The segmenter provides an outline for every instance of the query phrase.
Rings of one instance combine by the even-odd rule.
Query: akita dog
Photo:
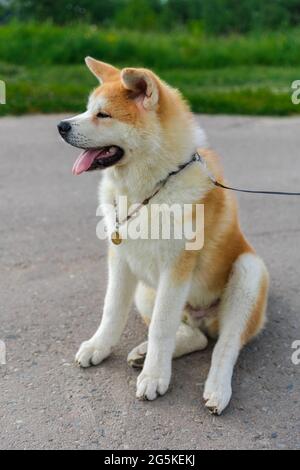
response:
[[[134,298],[138,309],[149,328],[148,341],[135,348],[128,356],[128,364],[143,368],[137,380],[137,398],[153,400],[159,395],[165,394],[170,384],[172,359],[205,348],[208,336],[218,339],[212,355],[212,363],[203,394],[206,407],[214,414],[220,414],[229,403],[232,393],[232,373],[241,348],[261,330],[264,324],[269,280],[266,267],[242,233],[239,225],[236,200],[232,192],[213,186],[203,165],[191,157],[197,152],[205,161],[208,171],[222,183],[222,171],[216,155],[207,145],[204,133],[197,124],[192,113],[178,91],[170,87],[149,70],[141,68],[126,68],[122,70],[88,57],[85,64],[102,84],[91,93],[86,112],[58,124],[58,129],[65,141],[84,150],[74,165],[73,173],[77,175],[89,170],[105,169],[100,186],[100,200],[103,205],[117,206],[118,196],[127,196],[129,205],[135,203],[150,206],[154,204],[205,204],[204,246],[198,250],[186,250],[185,239],[126,239],[121,242],[122,230],[119,221],[116,229],[116,213],[106,212],[106,223],[109,233],[114,235],[109,244],[109,278],[101,324],[95,334],[87,341],[83,342],[76,356],[77,363],[82,367],[99,364],[109,355],[121,337]]]

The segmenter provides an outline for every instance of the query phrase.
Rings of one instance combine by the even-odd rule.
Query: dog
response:
[[[121,70],[87,56],[85,63],[101,84],[91,93],[85,113],[59,122],[58,130],[65,141],[71,145],[83,149],[73,168],[74,175],[98,169],[103,170],[99,193],[102,206],[115,207],[119,196],[126,196],[130,204],[181,204],[204,204],[204,244],[201,249],[187,250],[184,239],[122,239],[122,227],[118,227],[117,238],[110,241],[108,259],[109,277],[101,324],[93,336],[81,344],[75,360],[82,368],[100,364],[111,352],[118,342],[123,331],[134,299],[137,308],[149,328],[148,341],[136,347],[128,356],[128,363],[135,367],[143,367],[137,381],[136,397],[140,399],[153,400],[167,392],[170,383],[172,359],[206,348],[209,337],[217,339],[203,396],[205,405],[211,413],[220,415],[231,399],[233,370],[241,348],[259,333],[265,324],[269,279],[267,268],[243,234],[238,221],[237,203],[232,192],[213,186],[207,175],[207,170],[219,181],[224,181],[221,166],[217,156],[207,143],[205,135],[179,92],[164,82],[150,70],[141,68],[125,68]],[[103,210],[108,233],[116,233],[116,213]],[[195,152],[205,161],[206,168],[190,158]]]

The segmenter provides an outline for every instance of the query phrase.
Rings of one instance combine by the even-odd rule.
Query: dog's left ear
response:
[[[132,91],[132,96],[137,102],[142,104],[143,108],[148,110],[152,110],[156,109],[159,99],[159,91],[158,80],[152,72],[148,70],[139,68],[126,68],[121,71],[121,79],[124,86],[128,90]]]

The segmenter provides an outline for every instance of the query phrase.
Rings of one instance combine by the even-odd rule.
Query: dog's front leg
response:
[[[96,365],[109,356],[113,347],[117,344],[126,324],[129,311],[131,306],[136,285],[136,279],[125,260],[118,251],[112,248],[109,257],[109,275],[108,286],[105,298],[102,320],[98,329],[92,338],[87,341],[83,342],[76,356],[76,362],[82,367],[88,367],[92,365]]]
[[[185,306],[189,288],[190,281],[189,279],[179,283],[174,277],[174,270],[166,270],[161,276],[159,284],[153,313],[151,323],[149,328],[148,347],[145,361],[143,369],[137,380],[137,397],[143,399],[154,400],[158,395],[162,395],[167,391],[170,381],[172,356],[175,346],[176,332],[179,326],[184,306]]]

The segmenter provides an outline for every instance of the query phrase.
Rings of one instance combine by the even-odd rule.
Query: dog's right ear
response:
[[[131,91],[136,102],[142,105],[144,109],[152,110],[156,108],[158,104],[159,98],[159,90],[157,77],[149,70],[141,68],[126,68],[121,71],[121,80],[123,84],[126,89]]]
[[[90,71],[94,74],[101,84],[107,81],[110,81],[116,79],[120,76],[120,71],[116,68],[111,65],[104,62],[99,61],[91,57],[86,57],[85,62]]]

